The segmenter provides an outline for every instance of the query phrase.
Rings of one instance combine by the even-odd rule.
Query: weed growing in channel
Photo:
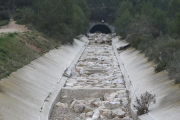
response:
[[[156,98],[156,96],[151,94],[147,92],[146,92],[139,97],[141,98],[136,98],[136,101],[135,102],[137,103],[132,106],[137,110],[137,115],[141,115],[149,112],[149,107],[152,103],[155,104],[156,102],[155,96]]]

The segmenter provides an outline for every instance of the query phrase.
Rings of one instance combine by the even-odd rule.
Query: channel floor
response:
[[[93,38],[95,39],[96,44],[90,44],[94,43],[93,39],[84,51],[75,67],[71,70],[71,76],[67,80],[64,87],[65,90],[75,90],[80,89],[81,91],[85,90],[87,91],[88,89],[98,93],[97,91],[99,90],[99,96],[94,97],[92,96],[93,92],[88,93],[91,97],[87,98],[88,97],[83,97],[84,95],[81,95],[81,97],[77,98],[72,99],[73,94],[69,96],[70,102],[66,102],[61,99],[54,107],[51,115],[50,120],[132,120],[129,110],[129,103],[128,92],[125,87],[125,83],[117,60],[112,45],[106,43],[107,39],[112,39],[110,34],[106,35],[102,34],[93,34]],[[113,92],[102,93],[102,90],[108,90]],[[66,96],[68,101],[68,95],[62,95]],[[87,92],[84,91],[84,94],[87,94]],[[106,40],[104,43],[102,40]],[[113,89],[117,89],[114,92]]]

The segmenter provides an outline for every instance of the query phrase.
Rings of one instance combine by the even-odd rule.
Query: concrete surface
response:
[[[41,114],[41,120],[49,120],[50,115],[54,105],[59,101],[60,97],[61,90],[65,84],[68,78],[64,76],[57,84],[50,93],[47,99],[45,101],[47,102],[44,102],[44,104]],[[79,59],[87,45],[89,44],[89,40],[88,42],[87,39],[88,38],[82,37],[81,41],[86,43],[81,47],[81,49],[78,53],[74,59],[71,63],[69,67],[67,69],[66,74],[69,75],[70,75],[72,68],[74,68]]]
[[[131,105],[134,104],[134,103],[136,96],[139,96],[147,91],[151,93],[156,95],[156,104],[151,106],[150,107],[150,112],[147,114],[139,116],[140,117],[136,119],[134,115],[134,119],[145,120],[180,120],[180,90],[179,85],[175,85],[173,80],[169,80],[168,73],[164,71],[159,73],[154,73],[154,68],[155,64],[152,62],[148,62],[147,59],[144,54],[143,54],[136,50],[132,48],[129,48],[128,50],[122,51],[118,53],[116,52],[118,55],[118,60],[120,64],[121,70],[123,74],[126,81],[126,85],[127,87],[130,91],[130,97],[132,102]],[[113,46],[115,49],[125,44],[127,44],[122,41],[119,41],[117,37],[113,39]]]
[[[67,69],[67,75],[75,65],[85,48],[85,46],[88,42],[87,38],[83,36],[82,41],[76,40],[73,46],[66,45],[59,48],[51,51],[38,59],[33,61],[28,65],[18,70],[10,75],[10,77],[0,80],[0,120],[48,120],[49,115],[53,105],[60,99],[60,92],[65,83],[67,78],[62,76],[65,70]],[[113,47],[117,58],[120,65],[121,71],[126,82],[126,88],[130,90],[130,98],[132,102],[131,105],[134,104],[135,98],[143,93],[147,91],[151,93],[156,95],[156,99],[157,101],[155,105],[150,106],[150,111],[148,114],[142,115],[137,118],[136,117],[134,109],[132,107],[132,115],[134,116],[134,120],[180,120],[180,90],[179,85],[175,85],[173,80],[169,79],[167,72],[164,71],[159,73],[154,72],[154,62],[148,62],[144,55],[132,48],[130,48],[119,52],[115,49],[126,44],[125,42],[119,41],[117,37],[113,39]],[[82,89],[73,89],[63,88],[64,93],[69,96],[73,99],[79,97],[83,94],[87,92],[86,97],[96,89]],[[93,96],[98,95],[101,93],[108,92],[104,89],[97,89]],[[109,90],[117,90],[112,88]]]
[[[41,57],[33,61],[29,64],[18,70],[10,75],[10,77],[0,80],[0,112],[2,120],[47,120],[48,115],[51,109],[52,105],[56,99],[62,86],[66,79],[67,78],[61,78],[65,70],[72,65],[77,56],[82,53],[83,48],[87,42],[87,38],[83,37],[81,41],[75,40],[73,46],[66,45],[61,47],[57,49],[52,50],[48,53]]]

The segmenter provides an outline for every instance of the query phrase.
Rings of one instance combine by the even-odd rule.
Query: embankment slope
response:
[[[156,95],[156,104],[151,106],[150,107],[150,112],[147,114],[140,116],[139,115],[139,119],[144,120],[180,120],[180,90],[179,85],[175,85],[173,80],[169,80],[168,73],[165,71],[159,73],[155,73],[154,70],[155,64],[152,62],[148,62],[147,58],[145,58],[145,55],[136,50],[132,48],[129,48],[128,50],[122,51],[118,54],[119,60],[120,65],[123,72],[127,87],[130,91],[131,105],[132,107],[137,96],[139,96],[147,91],[151,93]],[[125,43],[116,38],[113,40],[113,44],[116,49],[117,48],[123,45]]]
[[[48,100],[49,97],[51,97],[51,93],[58,83],[60,82],[64,72],[72,63],[73,61],[79,53],[81,53],[82,48],[86,45],[87,39],[86,37],[82,37],[81,40],[74,40],[74,44],[72,45],[66,45],[62,46],[57,49],[52,50],[48,53],[41,57],[33,61],[29,64],[18,70],[10,75],[10,77],[1,80],[0,83],[0,110],[1,118],[4,120],[41,120],[42,113],[43,109],[49,108],[52,106],[48,107],[44,107],[45,102],[53,102]]]

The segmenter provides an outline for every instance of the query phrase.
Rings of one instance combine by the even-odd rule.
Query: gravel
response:
[[[74,113],[72,109],[70,109],[58,107],[55,106],[53,109],[49,120],[77,120],[75,119],[80,117],[80,113]],[[79,120],[81,120],[80,118]]]

